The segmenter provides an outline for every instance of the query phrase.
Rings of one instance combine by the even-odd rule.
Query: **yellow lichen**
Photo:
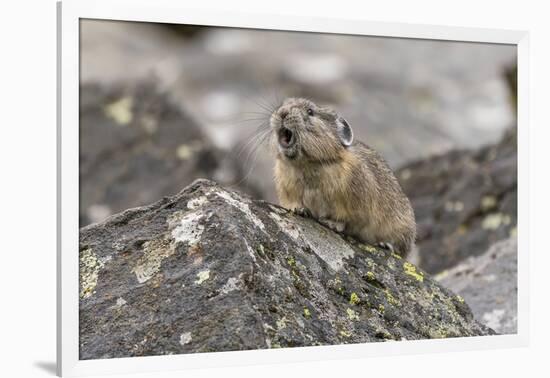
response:
[[[374,281],[376,277],[375,276],[373,272],[369,271],[366,274],[366,278],[370,281]]]
[[[139,283],[144,283],[153,277],[160,269],[163,260],[174,253],[174,247],[168,240],[162,239],[154,239],[143,244],[143,256],[139,259],[137,264],[133,270]]]
[[[130,97],[124,97],[112,103],[105,106],[104,111],[105,115],[110,118],[114,120],[117,124],[123,126],[128,124],[132,121],[133,117],[132,109],[133,103],[133,99]]]
[[[424,277],[422,272],[416,270],[416,267],[412,264],[408,262],[403,263],[403,267],[405,271],[405,273],[415,278],[418,282],[423,282]]]
[[[304,314],[304,317],[309,319],[310,317],[311,319],[311,314],[310,310],[306,307],[305,306],[303,310]]]
[[[79,266],[80,284],[80,298],[83,299],[90,297],[94,292],[97,283],[99,272],[103,267],[104,265],[97,257],[90,247],[82,250],[80,254]]]
[[[339,332],[342,337],[348,338],[352,336],[352,333],[348,331],[344,330],[342,330]]]
[[[386,298],[388,302],[392,305],[396,306],[400,306],[400,303],[386,287],[385,291]]]
[[[376,248],[366,244],[359,244],[359,248],[363,250],[368,252],[373,253],[377,252],[377,250]]]
[[[181,160],[187,160],[191,158],[193,154],[193,152],[189,145],[185,144],[182,144],[177,148],[176,153],[177,157]]]
[[[350,297],[350,304],[355,305],[359,304],[360,303],[360,299],[358,295],[354,292],[353,291]]]
[[[492,209],[496,206],[497,202],[497,198],[495,196],[489,195],[485,195],[487,196],[482,197],[481,202],[481,208],[483,211],[487,211]]]
[[[506,225],[510,224],[511,220],[511,218],[509,215],[498,212],[497,213],[493,213],[489,214],[483,219],[482,224],[482,228],[485,229],[494,230],[498,229],[501,225]]]
[[[184,160],[188,160],[198,152],[200,152],[203,147],[201,142],[197,141],[195,141],[188,144],[182,144],[177,148],[176,153],[179,159]]]
[[[432,291],[428,291],[426,290],[424,291],[425,297],[426,298],[430,301],[432,301],[435,297],[435,293]]]

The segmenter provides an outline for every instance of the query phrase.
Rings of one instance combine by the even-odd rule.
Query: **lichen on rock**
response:
[[[154,276],[159,271],[163,259],[173,254],[174,253],[174,249],[169,241],[163,238],[155,239],[144,243],[143,248],[143,256],[138,260],[138,264],[133,270],[139,283],[144,283]]]
[[[391,253],[337,234],[311,219],[305,219],[275,205],[252,199],[206,180],[198,180],[174,196],[165,198],[151,205],[117,214],[100,223],[82,228],[80,232],[82,292],[80,306],[80,359],[87,359],[339,344],[395,340],[491,335],[493,331],[474,320],[467,304],[412,264]]]
[[[80,298],[85,299],[91,296],[94,292],[97,282],[100,269],[104,266],[103,262],[98,258],[91,248],[84,248],[80,253],[79,275],[80,277]]]

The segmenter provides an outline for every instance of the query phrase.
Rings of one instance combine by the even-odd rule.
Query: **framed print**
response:
[[[280,362],[524,346],[527,341],[527,140],[527,32],[297,17],[190,9],[174,1],[112,1],[108,4],[76,1],[58,3],[58,200],[58,374],[65,376],[153,371]]]

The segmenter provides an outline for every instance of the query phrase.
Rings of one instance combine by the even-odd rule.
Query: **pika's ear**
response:
[[[354,138],[353,131],[351,127],[345,119],[341,117],[338,117],[336,121],[337,127],[337,133],[339,138],[341,142],[344,146],[349,147],[352,143]]]

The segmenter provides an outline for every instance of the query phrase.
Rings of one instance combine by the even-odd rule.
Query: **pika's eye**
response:
[[[314,113],[313,109],[309,108],[307,109],[307,113],[309,116],[313,116],[314,114]]]

